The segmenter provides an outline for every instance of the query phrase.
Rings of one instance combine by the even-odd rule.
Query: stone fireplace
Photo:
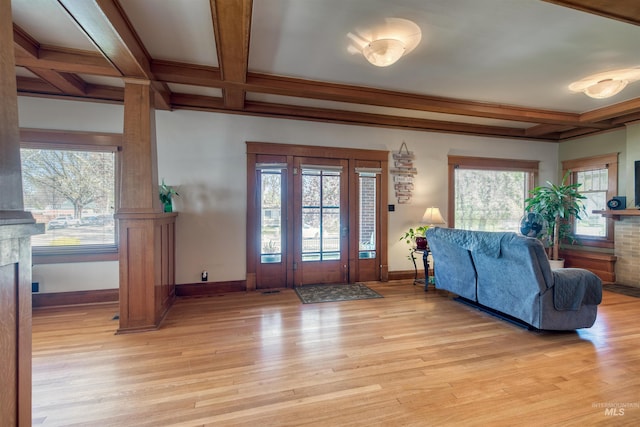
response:
[[[615,269],[616,273],[616,282],[622,284],[638,287],[640,287],[640,210],[624,210],[629,212],[629,214],[624,214],[620,211],[619,219],[615,222],[615,254],[617,258]]]
[[[614,253],[617,259],[615,263],[615,273],[616,283],[640,288],[640,209],[625,209],[621,210],[599,210],[594,212],[608,218],[612,218],[615,222],[615,226],[614,236],[615,240]]]

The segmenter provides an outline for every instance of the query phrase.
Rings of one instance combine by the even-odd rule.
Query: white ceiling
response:
[[[562,112],[583,113],[640,97],[640,82],[633,83],[613,98],[598,100],[570,92],[567,87],[571,82],[592,74],[614,69],[640,67],[640,26],[627,23],[536,0],[253,0],[247,71],[281,76],[383,89],[407,93]],[[150,59],[217,67],[219,61],[209,0],[111,0],[121,7]],[[14,22],[40,45],[99,52],[94,44],[56,0],[11,0]],[[368,28],[389,17],[411,19],[422,29],[422,41],[415,50],[389,68],[372,67],[360,54],[350,54],[348,33]],[[246,100],[411,117],[520,128],[536,125],[531,123],[418,111],[255,93],[247,91]],[[221,97],[223,92],[218,88],[169,83],[168,88],[174,93]],[[80,77],[89,83],[119,87],[118,78],[92,77],[84,74]],[[28,70],[17,66],[18,76],[33,76]]]

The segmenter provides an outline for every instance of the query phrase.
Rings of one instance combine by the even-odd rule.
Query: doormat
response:
[[[295,288],[297,295],[304,304],[356,300],[378,298],[384,297],[361,283],[355,284],[321,285],[306,285]]]
[[[609,291],[622,294],[633,297],[640,298],[640,288],[631,286],[616,284],[607,284],[602,286],[604,291]]]

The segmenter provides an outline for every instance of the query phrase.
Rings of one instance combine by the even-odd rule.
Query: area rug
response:
[[[376,298],[382,298],[384,297],[361,283],[354,284],[322,285],[306,285],[295,288],[297,295],[304,304],[356,300]]]
[[[602,286],[604,291],[609,291],[622,294],[633,297],[640,298],[640,288],[631,286],[616,284],[606,284]]]

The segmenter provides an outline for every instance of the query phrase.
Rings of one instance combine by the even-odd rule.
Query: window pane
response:
[[[282,244],[282,223],[281,219],[282,213],[282,175],[281,171],[263,171],[260,175],[261,181],[261,263],[274,263],[281,262]]]
[[[314,169],[303,169],[302,174],[302,257],[302,261],[316,261],[340,259],[340,176],[339,172]]]
[[[49,248],[67,246],[96,245],[115,245],[115,226],[113,217],[115,202],[115,156],[113,152],[30,149],[21,149],[25,211],[30,211],[38,222],[45,223],[46,230],[45,234],[32,236],[32,246]]]
[[[583,218],[575,220],[575,235],[598,237],[606,237],[607,233],[607,225],[606,218],[600,215],[590,213],[594,210],[602,210],[606,209],[608,178],[608,170],[606,168],[595,170],[576,172],[576,182],[582,184],[579,189],[581,194],[588,198],[583,201],[587,212],[581,215]]]
[[[518,171],[500,171],[461,169],[455,169],[455,226],[462,229],[488,231],[512,231],[517,232],[519,228],[519,222],[524,212],[524,201],[527,191],[528,173]]]
[[[361,175],[359,179],[359,210],[360,214],[359,223],[359,258],[376,258],[375,250],[376,246],[376,189],[376,176],[363,176]]]
[[[601,215],[590,213],[594,210],[604,210],[606,205],[606,192],[591,192],[582,194],[588,198],[582,202],[584,202],[587,213],[582,215],[581,219],[575,221],[575,234],[589,236],[606,236],[606,218]]]

